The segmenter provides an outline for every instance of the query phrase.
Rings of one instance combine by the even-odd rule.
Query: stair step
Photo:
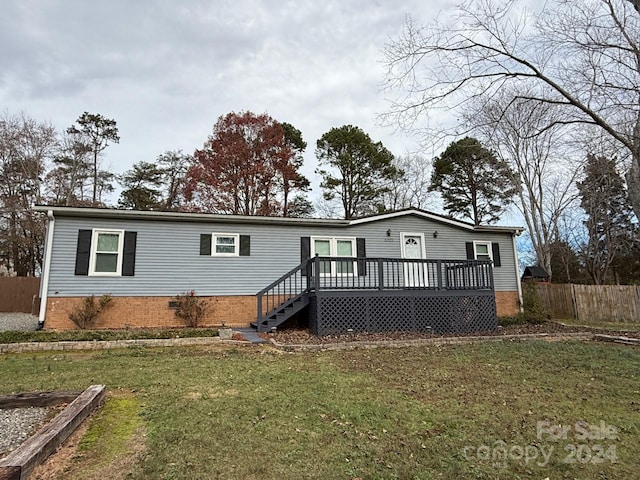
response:
[[[277,327],[299,312],[307,306],[309,302],[307,294],[301,294],[300,296],[293,299],[288,300],[278,307],[270,312],[262,318],[262,321],[255,327],[260,331],[271,328]]]

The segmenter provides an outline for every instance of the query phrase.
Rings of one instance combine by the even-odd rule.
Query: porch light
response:
[[[437,230],[433,232],[433,238],[437,238],[438,236],[438,232]]]
[[[390,237],[391,235],[391,229],[389,228],[386,232],[387,237]]]

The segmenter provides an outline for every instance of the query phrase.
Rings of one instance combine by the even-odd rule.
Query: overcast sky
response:
[[[116,121],[122,140],[106,149],[105,166],[119,174],[138,161],[152,161],[164,151],[180,149],[189,153],[201,148],[218,117],[232,111],[265,112],[300,129],[308,145],[303,173],[313,178],[315,141],[327,130],[347,124],[357,125],[397,155],[418,149],[416,140],[380,126],[375,118],[388,107],[380,87],[383,76],[381,51],[390,38],[400,34],[407,14],[424,24],[440,12],[454,7],[448,0],[398,0],[394,1],[334,0],[287,1],[215,0],[0,0],[2,15],[0,19],[0,108],[14,114],[23,111],[37,120],[51,122],[60,132],[72,124],[82,112],[99,113]],[[317,178],[312,196],[318,197]],[[430,159],[434,152],[424,152]]]

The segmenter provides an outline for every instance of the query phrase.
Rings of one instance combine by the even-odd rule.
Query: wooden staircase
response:
[[[308,293],[300,295],[285,302],[275,309],[263,316],[257,326],[258,331],[271,331],[274,327],[276,328],[288,320],[309,305],[309,297]]]
[[[308,306],[310,288],[309,261],[305,261],[257,293],[257,321],[252,325],[259,332],[267,332],[278,327]]]

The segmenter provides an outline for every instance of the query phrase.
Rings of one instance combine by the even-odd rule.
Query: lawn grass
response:
[[[532,341],[490,343],[454,346],[299,353],[281,353],[266,347],[204,347],[165,349],[136,348],[96,352],[10,354],[0,357],[0,394],[20,391],[81,389],[92,383],[105,383],[110,391],[107,407],[121,396],[133,399],[140,419],[146,433],[146,453],[128,467],[128,478],[195,479],[222,478],[257,479],[305,478],[387,478],[412,479],[457,478],[502,479],[532,478],[633,479],[640,470],[640,349],[596,342],[551,343]],[[113,432],[133,432],[113,425],[108,430],[92,426],[96,433],[85,442],[85,453],[75,460],[74,472],[95,468],[89,460]],[[616,438],[580,439],[581,427],[602,425],[616,428]],[[537,434],[538,421],[548,426],[571,426],[566,439],[554,440],[547,433]],[[550,454],[548,463],[541,456],[542,449]],[[123,415],[123,422],[131,422],[131,415]]]

